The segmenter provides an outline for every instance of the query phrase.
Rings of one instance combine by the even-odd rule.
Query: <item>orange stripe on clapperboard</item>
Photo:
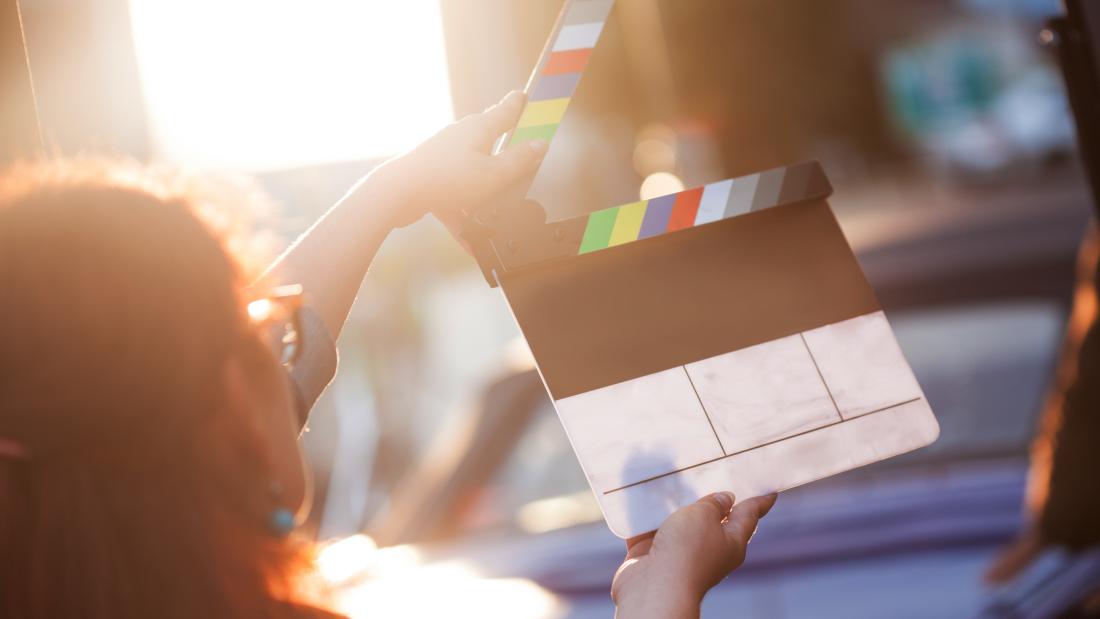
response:
[[[589,49],[582,49],[552,53],[542,71],[542,75],[557,75],[571,73],[578,73],[584,71],[593,50]]]

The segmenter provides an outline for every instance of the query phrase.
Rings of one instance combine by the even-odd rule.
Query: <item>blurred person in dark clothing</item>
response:
[[[1100,547],[1100,323],[1098,309],[1100,282],[1100,233],[1094,228],[1084,243],[1079,256],[1077,287],[1054,388],[1045,405],[1038,436],[1033,444],[1026,505],[1027,528],[1016,541],[1002,552],[987,571],[987,580],[996,584],[1009,582],[1033,562],[1048,547],[1061,547],[1074,551]],[[1100,613],[1100,591],[1089,607]]]
[[[227,250],[222,238],[197,214],[213,196],[178,178],[157,178],[149,170],[90,161],[18,166],[0,181],[0,616],[14,619],[107,618],[281,618],[328,617],[311,591],[311,549],[292,533],[309,501],[307,478],[297,439],[307,412],[336,371],[334,337],[338,335],[374,255],[388,232],[433,212],[448,222],[533,174],[547,147],[539,142],[490,155],[491,144],[517,122],[524,98],[514,94],[492,109],[456,123],[416,149],[385,164],[358,184],[254,283]],[[748,539],[775,496],[735,502],[725,493],[707,497],[673,514],[656,534],[630,541],[627,559],[615,576],[612,593],[622,617],[697,617],[703,594],[742,562]]]
[[[1083,247],[1080,257],[1079,281],[1055,391],[1047,405],[1039,438],[1033,447],[1032,474],[1029,486],[1029,507],[1036,517],[1036,531],[1040,540],[1078,550],[1100,545],[1100,324],[1097,320],[1097,289],[1100,278],[1100,238],[1093,232]]]

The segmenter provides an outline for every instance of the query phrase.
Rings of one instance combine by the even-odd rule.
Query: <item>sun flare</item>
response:
[[[383,157],[406,150],[450,121],[453,116],[438,0],[359,0],[266,1],[258,0],[190,0],[186,2],[131,0],[130,5],[136,51],[156,150],[160,157],[179,163],[253,171]]]

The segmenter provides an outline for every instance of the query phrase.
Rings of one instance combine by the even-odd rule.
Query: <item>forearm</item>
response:
[[[316,313],[334,339],[338,336],[346,320],[357,293],[375,255],[391,228],[389,223],[398,198],[393,190],[387,187],[379,175],[372,174],[358,184],[307,231],[264,273],[258,284],[267,287],[285,284],[299,284],[303,286],[308,306]]]

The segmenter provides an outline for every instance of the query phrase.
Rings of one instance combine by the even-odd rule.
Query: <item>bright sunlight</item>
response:
[[[130,0],[136,50],[156,149],[160,157],[179,163],[254,171],[388,156],[406,150],[450,121],[453,117],[438,0],[189,0],[185,2]]]

